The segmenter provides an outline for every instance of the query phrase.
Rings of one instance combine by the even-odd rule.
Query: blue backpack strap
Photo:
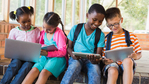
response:
[[[78,24],[75,31],[74,36],[72,48],[73,50],[74,46],[74,45],[81,30],[84,23],[79,23],[81,24]],[[101,33],[101,29],[97,28],[96,29],[95,36],[95,40],[94,47],[95,45],[94,52],[94,54],[97,50],[97,43],[99,42]]]
[[[126,41],[128,48],[132,43],[130,39],[130,35],[128,31],[124,29],[123,29],[125,33],[125,43]]]
[[[81,24],[78,24],[75,30],[74,35],[73,41],[72,48],[73,49],[75,43],[80,32],[84,23],[79,23]]]
[[[110,33],[106,35],[107,39],[106,46],[106,50],[110,50],[111,48],[111,43],[113,32],[110,32]]]
[[[95,40],[94,47],[95,45],[94,52],[95,54],[97,50],[97,45],[100,39],[101,33],[101,29],[97,28],[96,29],[95,36]]]
[[[111,43],[113,32],[110,32],[107,36],[106,34],[107,39],[106,48],[106,50],[110,50],[111,46]],[[130,39],[130,35],[128,31],[124,29],[123,29],[125,33],[125,43],[126,41],[128,48],[132,43]]]

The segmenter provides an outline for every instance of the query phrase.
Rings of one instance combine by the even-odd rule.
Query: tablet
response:
[[[56,46],[54,45],[48,45],[50,46],[45,46],[40,49],[42,49],[48,51],[57,51],[58,50]]]
[[[101,55],[99,54],[85,53],[79,52],[71,52],[76,56],[78,56],[82,58],[88,58],[85,56],[90,55],[91,55],[91,54],[96,56],[96,58],[101,58]]]
[[[126,47],[122,48],[113,50],[109,50],[105,51],[105,56],[110,59],[111,59],[115,62],[118,61],[122,61],[126,58],[127,58],[129,54],[130,56],[133,52],[133,47]]]

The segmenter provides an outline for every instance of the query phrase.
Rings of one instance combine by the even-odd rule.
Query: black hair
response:
[[[105,15],[106,14],[105,11],[104,7],[101,5],[96,3],[94,4],[89,8],[88,12],[89,14],[94,12],[95,10],[96,13],[100,13]]]
[[[121,18],[121,13],[119,9],[120,8],[114,7],[107,9],[106,12],[105,19],[108,20],[106,19],[111,19],[118,16],[119,17]]]
[[[53,12],[49,12],[47,13],[46,13],[43,19],[43,21],[44,21],[49,25],[54,26],[52,27],[57,27],[59,23],[62,25],[62,30],[64,33],[66,37],[66,35],[64,31],[64,26],[59,15],[57,13]]]
[[[27,6],[23,6],[19,8],[15,11],[11,11],[9,14],[10,18],[13,20],[15,20],[17,17],[19,20],[19,16],[20,16],[24,14],[34,15],[32,14],[34,14],[34,10],[32,6],[26,7]]]

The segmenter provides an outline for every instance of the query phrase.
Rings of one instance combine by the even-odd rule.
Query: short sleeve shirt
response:
[[[94,30],[91,34],[87,36],[84,25],[83,25],[81,30],[78,36],[74,46],[74,52],[78,52],[89,53],[94,53],[94,48],[95,48],[94,44],[95,40],[95,34],[96,30]],[[100,39],[97,45],[97,47],[104,47],[105,46],[104,39],[105,41],[105,36],[103,32],[101,31]],[[73,41],[74,37],[74,33],[77,26],[76,24],[75,26],[73,26],[69,33],[67,37],[68,37],[69,40]]]
[[[111,49],[110,50],[119,49],[119,48],[129,47],[127,46],[127,43],[125,42],[125,33],[124,32],[118,35],[112,35],[112,40],[111,40]],[[133,47],[133,50],[135,53],[138,53],[141,52],[141,49],[137,36],[135,34],[132,33],[131,32],[129,33],[130,34],[130,40],[131,40],[132,44],[130,45],[130,47]],[[106,46],[104,47],[104,51],[106,51]],[[107,38],[105,38],[105,42],[107,42]],[[103,52],[104,53],[103,56],[105,56],[105,53]],[[107,45],[107,44],[106,45]]]

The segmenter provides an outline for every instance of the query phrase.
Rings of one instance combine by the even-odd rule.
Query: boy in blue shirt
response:
[[[78,35],[76,40],[75,43],[74,42],[74,36],[77,26],[78,25],[73,26],[68,35],[68,40],[69,38],[68,45],[68,52],[71,57],[70,57],[69,61],[69,65],[67,70],[61,82],[61,84],[73,84],[73,82],[77,76],[81,71],[81,70],[87,73],[88,77],[88,84],[100,84],[100,69],[98,64],[94,64],[92,63],[97,63],[96,61],[100,60],[95,58],[97,57],[92,55],[86,57],[89,59],[85,59],[77,57],[72,53],[72,51],[77,52],[87,53],[96,53],[101,55],[102,54],[102,50],[105,45],[104,43],[104,39],[105,37],[103,32],[102,31],[98,34],[100,37],[100,38],[97,44],[97,47],[95,45],[94,47],[95,39],[95,34],[97,30],[98,26],[100,26],[101,25],[103,20],[104,20],[105,14],[105,10],[103,6],[99,4],[93,4],[89,9],[88,13],[86,15],[87,19],[88,18],[87,22],[82,25],[80,32]],[[95,52],[94,51],[95,47],[97,48],[96,50]],[[73,44],[74,43],[74,47]]]

